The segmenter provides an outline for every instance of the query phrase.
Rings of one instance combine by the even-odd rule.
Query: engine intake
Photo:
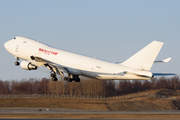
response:
[[[21,67],[22,68],[26,70],[37,70],[37,66],[34,65],[30,62],[26,61],[22,61],[20,65]]]

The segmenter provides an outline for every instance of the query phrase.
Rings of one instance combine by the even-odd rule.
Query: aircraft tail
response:
[[[150,70],[159,52],[163,45],[163,42],[154,41],[152,42],[148,45],[135,54],[124,62],[120,64],[122,64],[122,65],[137,69],[140,69],[148,71]]]

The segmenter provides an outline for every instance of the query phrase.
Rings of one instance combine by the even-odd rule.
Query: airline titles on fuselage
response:
[[[59,53],[57,52],[51,51],[40,48],[39,47],[39,51],[43,52],[47,55],[53,54],[51,55],[57,55]]]

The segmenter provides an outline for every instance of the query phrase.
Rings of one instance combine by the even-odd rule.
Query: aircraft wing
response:
[[[31,59],[36,61],[37,62],[43,63],[44,66],[58,74],[64,76],[64,73],[69,73],[68,69],[65,68],[60,66],[60,65],[57,64],[47,60],[43,58],[41,58],[42,52],[38,52],[38,53],[32,56],[31,55]]]
[[[52,70],[58,74],[64,76],[64,73],[69,73],[68,69],[64,67],[62,67],[59,65],[50,61],[46,60],[43,61],[47,62],[47,65],[45,65],[48,69]]]
[[[112,63],[119,64],[123,62],[121,62],[114,62]]]
[[[154,76],[163,76],[172,75],[176,75],[178,74],[170,73],[153,73]]]
[[[165,63],[169,62],[172,58],[170,57],[163,60],[159,61],[154,61],[154,63]]]

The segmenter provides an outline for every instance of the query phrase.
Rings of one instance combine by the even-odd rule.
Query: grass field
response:
[[[101,100],[93,99],[73,98],[1,98],[0,101],[0,107],[3,108],[10,107],[10,108],[14,107],[18,107],[25,108],[23,107],[34,108],[61,108],[70,109],[85,110],[104,111],[155,111],[174,110],[179,110],[177,106],[178,105],[175,105],[172,99],[163,99],[148,97],[137,97],[139,98],[125,99],[109,99]],[[153,91],[147,91],[150,92],[153,94],[158,94],[162,93],[170,96],[172,92],[170,94],[169,90],[156,90],[155,92]],[[176,92],[178,91],[173,91]]]
[[[179,110],[179,104],[175,103],[173,99],[170,98],[174,96],[178,97],[180,91],[175,91],[164,89],[160,89],[162,90],[148,91],[148,92],[155,95],[166,95],[166,98],[146,97],[139,97],[128,99],[120,99],[114,98],[100,100],[96,99],[71,98],[1,98],[0,101],[0,107],[3,108],[57,108],[72,109],[83,110],[104,111],[156,111],[175,110]],[[42,114],[2,114],[1,113],[0,118],[67,118],[94,119],[133,119],[179,119],[180,115],[176,115],[170,114],[171,115],[159,114],[127,114],[95,114]]]
[[[10,107],[10,108],[14,107],[18,107],[25,108],[23,107],[30,108],[62,108],[69,109],[86,110],[105,111],[149,111],[168,110],[178,110],[174,104],[173,104],[172,100],[168,99],[153,99],[143,98],[139,99],[121,100],[98,100],[88,99],[84,99],[62,98],[9,98],[5,99],[0,99],[0,107],[3,108]]]

